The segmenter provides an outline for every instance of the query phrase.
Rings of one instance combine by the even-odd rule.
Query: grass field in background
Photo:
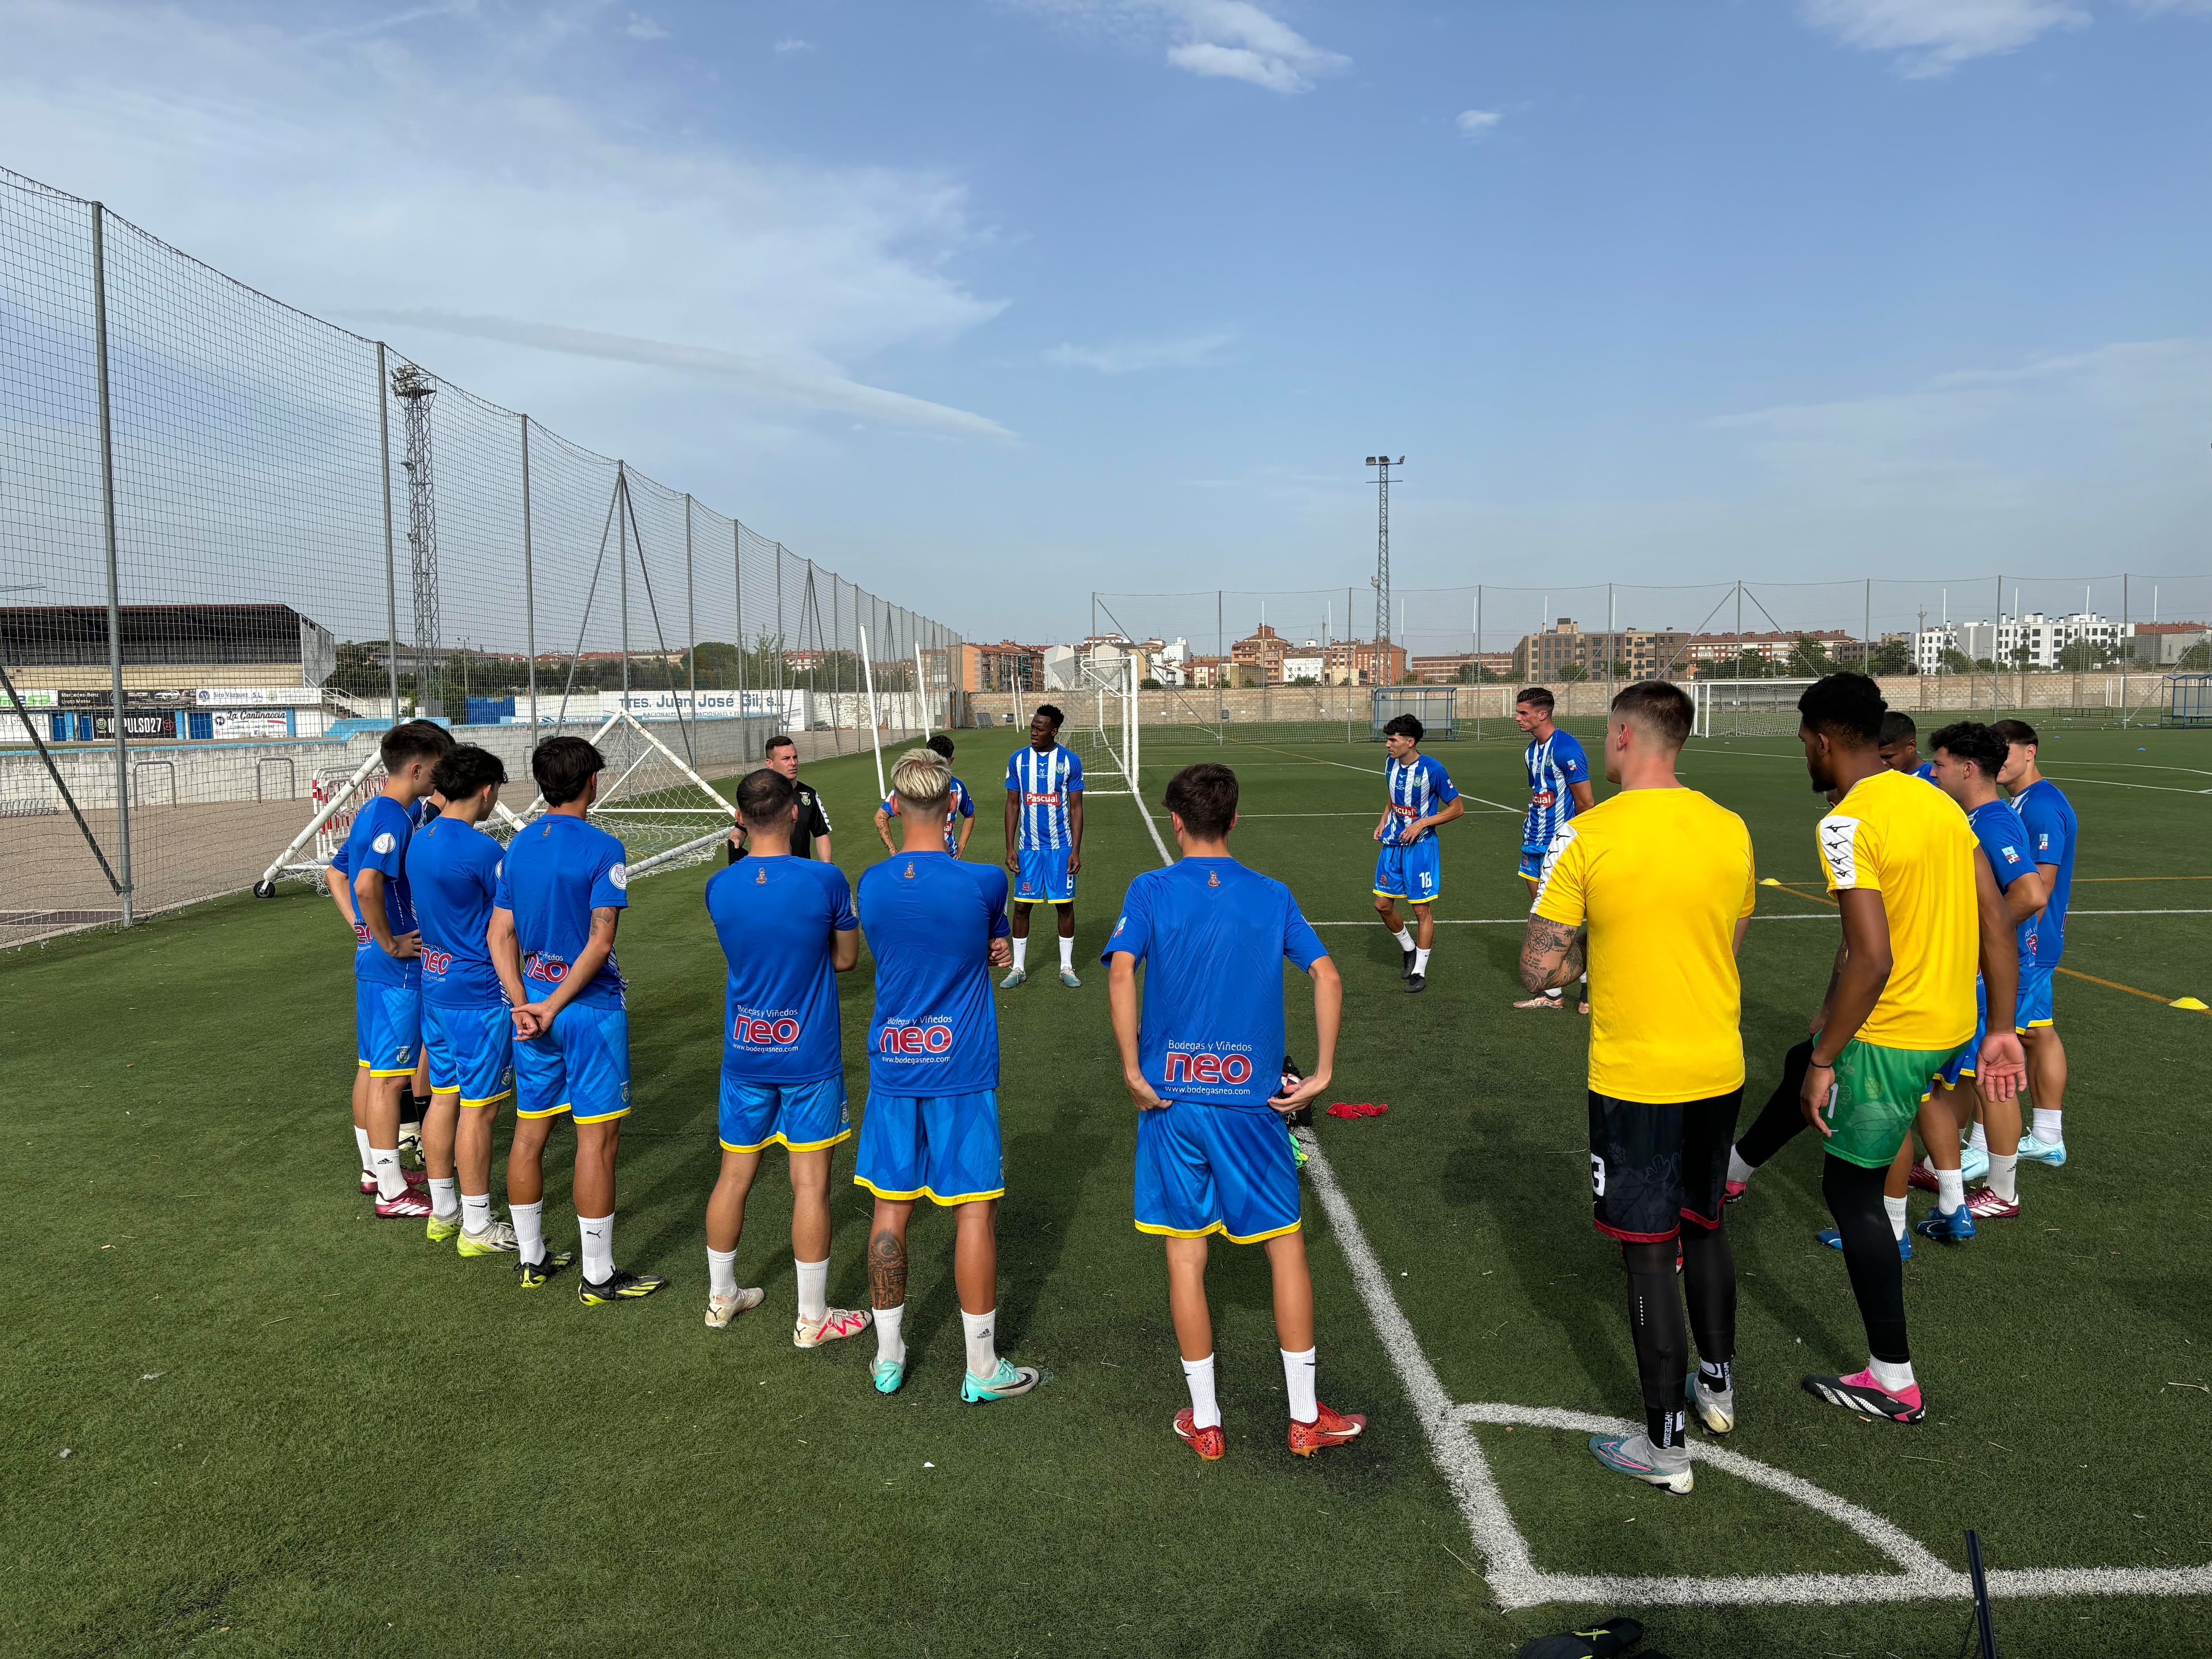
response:
[[[1079,991],[1041,975],[999,1000],[1009,1193],[1000,1213],[1002,1349],[1053,1374],[1036,1395],[982,1410],[957,1404],[961,1349],[945,1217],[916,1222],[905,1392],[886,1401],[868,1387],[872,1338],[796,1352],[787,1183],[773,1165],[755,1193],[738,1266],[769,1302],[720,1334],[704,1329],[703,1204],[714,1177],[722,964],[693,868],[640,882],[623,927],[637,1108],[624,1131],[617,1258],[674,1282],[644,1304],[585,1310],[568,1276],[526,1295],[501,1262],[463,1261],[356,1193],[346,1100],[353,1066],[351,939],[325,898],[299,884],[1,957],[0,1199],[16,1257],[0,1286],[2,1648],[29,1654],[682,1654],[1493,1656],[1602,1607],[1497,1611],[1474,1546],[1316,1204],[1309,1199],[1323,1399],[1370,1417],[1364,1440],[1308,1462],[1289,1455],[1262,1257],[1217,1243],[1212,1273],[1229,1459],[1203,1466],[1168,1432],[1182,1394],[1158,1247],[1129,1225],[1133,1114],[1117,1079],[1098,956],[1127,881],[1159,860],[1131,799],[1091,799],[1078,911]],[[2212,1562],[2212,1306],[2198,1244],[2212,1019],[2165,1006],[2212,985],[2212,734],[2065,731],[2044,752],[2084,832],[2065,965],[2057,1008],[2073,1065],[2064,1170],[2022,1170],[2023,1214],[1960,1248],[1924,1245],[1905,1273],[1928,1421],[1911,1429],[1861,1422],[1800,1392],[1801,1372],[1856,1368],[1865,1348],[1838,1255],[1819,1247],[1818,1152],[1795,1144],[1729,1215],[1742,1285],[1737,1449],[1868,1507],[1960,1567],[1969,1525],[1998,1567]],[[1517,1013],[1519,750],[1508,740],[1438,746],[1470,809],[1448,830],[1430,991],[1408,998],[1369,905],[1380,751],[1362,743],[1195,744],[1147,733],[1146,795],[1188,759],[1227,759],[1244,781],[1238,855],[1291,884],[1346,975],[1346,1022],[1333,1098],[1389,1103],[1384,1118],[1319,1123],[1322,1145],[1422,1346],[1453,1400],[1638,1413],[1617,1255],[1589,1225],[1583,1021]],[[1705,1574],[1882,1570],[1881,1559],[1842,1527],[1706,1468],[1682,1500],[1605,1474],[1574,1434],[1483,1427],[1479,1437],[1539,1567],[1555,1571]],[[1957,1654],[1965,1605],[1654,1609],[1649,1641],[1676,1656]],[[1765,888],[1744,951],[1750,1111],[1817,1004],[1838,936],[1832,909]],[[1815,797],[1787,738],[1693,744],[1685,780],[1746,816],[1765,875],[1816,893]],[[2201,1654],[2212,1600],[2000,1602],[2006,1655]],[[809,766],[853,874],[873,860],[872,765],[860,757]],[[831,1300],[864,1304],[866,1195],[850,1184],[850,1146],[837,1160]],[[1007,731],[963,732],[957,769],[983,803],[973,853],[994,857]],[[866,952],[841,993],[856,1118],[871,988]],[[563,1133],[549,1159],[548,1236],[574,1243]],[[1311,1055],[1310,1003],[1291,984],[1292,1048]]]

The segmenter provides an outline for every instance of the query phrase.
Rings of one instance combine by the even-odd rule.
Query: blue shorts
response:
[[[514,1044],[518,1117],[538,1120],[570,1112],[577,1123],[611,1121],[629,1112],[629,1068],[626,1010],[619,1005],[574,1001],[559,1011],[549,1032]]]
[[[941,1206],[999,1197],[1004,1194],[1003,1158],[995,1090],[941,1097],[894,1095],[871,1089],[856,1153],[854,1182],[884,1200],[908,1200],[925,1196]]]
[[[1956,1088],[1964,1080],[1976,1076],[1979,1048],[1987,1031],[1987,1000],[1984,983],[1978,974],[1976,983],[1977,1021],[1973,1034],[1969,1042],[1938,1074],[1938,1079],[1946,1088]],[[2023,980],[2027,970],[2022,968]]]
[[[2022,963],[2019,969],[2019,998],[2014,1030],[2024,1032],[2032,1029],[2051,1027],[2054,1024],[2053,994],[2055,967]]]
[[[1297,1164],[1288,1127],[1273,1109],[1171,1102],[1167,1107],[1139,1114],[1134,1182],[1134,1221],[1138,1231],[1167,1237],[1197,1237],[1220,1231],[1232,1243],[1253,1243],[1291,1232],[1301,1224],[1301,1200]]]
[[[1024,848],[1018,854],[1018,870],[1012,897],[1014,903],[1071,903],[1075,895],[1075,875],[1069,871],[1070,848]]]
[[[418,983],[397,984],[364,980],[356,982],[357,1061],[375,1078],[412,1076],[421,1051],[421,1004]]]
[[[1432,834],[1407,846],[1382,846],[1378,853],[1372,891],[1381,897],[1404,898],[1415,904],[1431,902],[1441,893],[1441,861],[1439,846]]]
[[[490,1107],[512,1095],[514,1090],[514,1025],[511,1010],[505,1003],[479,1006],[448,1006],[426,1001],[422,1006],[423,1043],[428,1055],[432,1093],[458,1092],[463,1108]]]
[[[721,1074],[719,1111],[719,1139],[723,1151],[738,1153],[757,1153],[773,1143],[793,1152],[813,1151],[834,1146],[852,1134],[842,1075],[802,1084],[778,1085],[747,1081],[725,1068]]]
[[[1522,878],[1532,882],[1540,882],[1542,876],[1542,865],[1547,849],[1540,847],[1524,846],[1521,849],[1518,873]]]

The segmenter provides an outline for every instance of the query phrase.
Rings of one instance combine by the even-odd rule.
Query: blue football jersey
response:
[[[417,931],[417,921],[405,866],[406,852],[414,831],[414,820],[407,807],[380,793],[371,798],[357,812],[343,853],[349,884],[366,870],[378,870],[385,877],[384,900],[387,927],[394,938]],[[392,958],[377,944],[364,923],[356,923],[356,979],[374,982],[409,985],[419,981],[420,960]]]
[[[2037,867],[2030,852],[2027,830],[2012,805],[2001,798],[1971,810],[1967,817],[2002,891]],[[2022,963],[2032,962],[2033,941],[2036,919],[2033,915],[2019,925],[2017,943]]]
[[[876,969],[875,1004],[869,1030],[871,1084],[888,1093],[920,1096],[957,1095],[995,1089],[999,1078],[999,1044],[988,956],[990,940],[1011,932],[1006,912],[1009,877],[1000,865],[968,865],[933,852],[900,854],[869,867],[859,882],[858,907]]]
[[[1056,744],[1045,751],[1027,744],[1010,757],[1005,787],[1016,796],[1019,811],[1017,849],[1066,849],[1073,845],[1068,812],[1069,796],[1084,790],[1084,779],[1080,760],[1071,751]]]
[[[958,847],[957,819],[960,817],[973,817],[975,812],[973,799],[957,776],[951,779],[948,797],[948,808],[945,829],[946,851],[957,853]],[[886,794],[881,808],[888,817],[896,817],[901,816],[897,795]]]
[[[1405,831],[1415,819],[1430,815],[1458,798],[1458,793],[1441,763],[1431,756],[1419,754],[1409,763],[1389,761],[1386,770],[1389,812],[1381,839],[1385,847],[1408,844],[1411,840],[1429,837],[1434,831],[1425,829],[1418,837],[1409,837]]]
[[[2032,920],[2022,937],[2024,957],[2039,966],[2056,967],[2063,956],[2064,921],[2069,900],[2079,826],[2073,808],[2056,786],[2046,777],[2015,796],[2011,803],[2026,828],[2032,855],[2037,864],[2057,866],[2045,908]]]
[[[1528,848],[1547,849],[1554,836],[1578,811],[1571,787],[1591,781],[1588,758],[1577,738],[1557,728],[1548,738],[1528,744],[1523,757],[1532,798],[1524,823],[1522,846]]]
[[[837,866],[805,858],[755,855],[717,872],[706,884],[704,902],[727,960],[723,1052],[724,1071],[749,1082],[793,1085],[839,1076],[842,1069],[839,1006],[832,961],[833,933],[858,927],[849,881]]]
[[[1303,972],[1328,953],[1285,884],[1228,858],[1186,858],[1169,867],[1140,874],[1132,882],[1102,960],[1123,951],[1146,964],[1139,1030],[1139,1060],[1144,1075],[1161,1099],[1231,1106],[1263,1106],[1279,1091],[1285,1039],[1281,964],[1285,958]]]
[[[446,1006],[506,1006],[507,1000],[489,958],[486,938],[495,897],[503,849],[495,839],[475,826],[442,815],[416,831],[407,850],[406,866],[422,935],[422,982],[423,1000]]]
[[[567,977],[569,966],[589,942],[592,909],[627,908],[625,854],[620,840],[581,819],[568,814],[547,813],[514,836],[503,861],[496,896],[497,907],[511,911],[523,960],[525,988],[533,1002],[542,1000]],[[574,997],[575,1002],[622,1005],[624,987],[613,951],[590,985]]]

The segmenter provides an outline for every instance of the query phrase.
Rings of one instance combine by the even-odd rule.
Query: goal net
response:
[[[1066,716],[1058,741],[1077,756],[1082,765],[1085,795],[1134,794],[1139,783],[1139,747],[1138,659],[1125,655],[1081,665],[1076,686],[1049,694]]]
[[[1683,686],[1692,696],[1694,709],[1693,735],[1701,738],[1795,735],[1799,726],[1798,699],[1814,682],[1809,678],[1690,681]]]
[[[624,842],[628,874],[633,879],[712,858],[735,822],[734,808],[658,734],[625,711],[609,716],[589,737],[606,762],[589,819]],[[352,771],[328,768],[310,780],[312,813],[308,822],[265,870],[253,890],[259,896],[270,896],[278,881],[289,878],[319,879],[350,832],[356,814],[383,786],[386,776],[379,757],[374,753]],[[520,811],[503,801],[483,828],[505,843],[546,810],[543,798],[533,793]],[[510,775],[509,799],[518,799],[528,783],[527,752],[538,734],[516,726],[520,754],[502,754]]]

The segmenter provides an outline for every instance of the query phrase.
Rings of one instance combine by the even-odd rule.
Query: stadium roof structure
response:
[[[119,612],[122,656],[125,665],[306,664],[319,657],[328,661],[330,635],[321,626],[287,605],[264,604],[124,605]],[[109,660],[108,617],[106,605],[0,606],[0,659],[12,669],[33,666],[103,667]]]

